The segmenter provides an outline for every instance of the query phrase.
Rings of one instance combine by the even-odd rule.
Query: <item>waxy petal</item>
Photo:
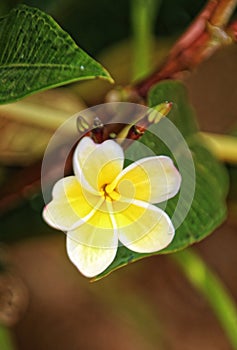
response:
[[[88,277],[94,277],[103,271],[111,264],[115,257],[118,244],[118,240],[116,232],[114,230],[112,221],[111,221],[109,213],[102,211],[97,211],[93,217],[84,224],[76,229],[67,233],[67,251],[71,261],[75,264],[82,274]]]
[[[173,238],[175,231],[171,221],[167,214],[159,208],[153,205],[139,201],[134,201],[127,209],[120,212],[116,212],[113,214],[116,222],[118,235],[120,242],[131,250],[141,253],[149,253],[158,251],[169,245]]]
[[[144,158],[132,164],[123,170],[123,172],[118,176],[116,188],[121,195],[130,198],[141,200],[152,203],[159,203],[169,199],[176,195],[180,188],[181,181],[181,177],[178,171],[175,167],[171,159],[165,156],[158,156],[154,157],[150,157]]]
[[[84,224],[72,230],[68,231],[68,236],[75,241],[81,244],[97,247],[104,248],[110,248],[113,241],[116,248],[117,247],[118,241],[117,234],[115,230],[114,231],[114,226],[109,213],[105,201]]]
[[[57,229],[67,231],[82,224],[91,216],[92,216],[102,202],[104,200],[99,196],[93,195],[82,188],[80,184],[75,176],[69,176],[58,181],[54,186],[52,194],[54,199],[45,207],[43,212],[43,216],[46,222],[51,226]]]
[[[98,145],[94,144],[90,138],[84,137],[79,143],[75,151],[73,161],[74,171],[79,181],[86,189],[94,193],[99,193],[105,185],[111,183],[118,175],[122,171],[124,159],[123,149],[114,141],[108,140]]]
[[[72,262],[78,269],[83,275],[90,278],[96,276],[101,273],[111,264],[115,257],[117,249],[113,247],[111,248],[101,248],[93,247],[81,244],[79,244],[75,241],[68,237],[67,238],[67,252],[69,257]]]

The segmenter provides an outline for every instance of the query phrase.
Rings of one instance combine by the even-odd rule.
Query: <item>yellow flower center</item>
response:
[[[114,187],[113,183],[109,184],[104,185],[101,192],[105,199],[106,200],[112,202],[110,201],[115,201],[119,200],[121,196],[116,190]]]

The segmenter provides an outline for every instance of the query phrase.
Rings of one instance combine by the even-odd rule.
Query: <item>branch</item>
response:
[[[152,86],[162,80],[176,78],[177,76],[181,77],[184,71],[189,71],[208,58],[221,47],[237,42],[237,20],[228,26],[227,24],[237,4],[237,0],[209,0],[207,4],[195,20],[175,44],[171,50],[166,60],[158,69],[145,79],[130,86],[124,88],[120,94],[118,94],[118,98],[122,98],[134,102],[141,102],[142,99],[146,98],[148,92]]]

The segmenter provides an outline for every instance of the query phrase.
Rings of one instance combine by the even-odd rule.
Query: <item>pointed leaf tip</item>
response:
[[[0,104],[12,102],[36,92],[78,81],[88,79],[101,78],[113,83],[113,80],[108,71],[75,44],[72,38],[55,22],[53,18],[36,8],[32,8],[25,5],[22,5],[10,11],[9,14],[2,18],[0,22]]]

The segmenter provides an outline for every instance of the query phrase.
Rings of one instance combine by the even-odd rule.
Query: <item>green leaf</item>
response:
[[[8,15],[0,19],[0,104],[12,102],[35,92],[43,90],[84,79],[92,79],[98,77],[113,81],[109,74],[102,66],[76,45],[72,38],[48,15],[38,9],[22,5],[17,8],[12,10]]]
[[[198,129],[196,124],[193,110],[188,101],[188,97],[185,88],[180,82],[174,81],[165,81],[155,86],[151,91],[149,97],[149,105],[154,106],[166,100],[172,101],[174,105],[173,111],[169,114],[169,118],[182,134],[186,141],[191,152],[195,169],[196,181],[195,191],[191,206],[185,219],[182,223],[176,230],[175,236],[171,244],[166,248],[156,253],[142,254],[131,251],[123,246],[119,248],[115,259],[111,265],[102,274],[94,279],[98,279],[106,275],[116,269],[127,264],[148,256],[159,254],[170,253],[183,249],[188,246],[203,239],[222,223],[226,215],[225,197],[227,192],[228,183],[226,171],[223,167],[202,144],[202,140],[197,133]],[[169,149],[156,135],[162,136],[165,131],[167,132],[167,126],[163,127],[163,121],[149,129],[139,141],[157,155],[167,155],[171,157],[176,164],[183,164],[185,169],[179,168],[183,179],[180,194],[183,188],[188,187],[190,181],[188,172],[192,170],[189,166],[190,160],[187,153],[182,150],[182,139],[177,139],[175,145],[175,151]],[[180,196],[178,195],[168,201],[165,210],[171,218],[174,213]],[[129,148],[129,159],[140,158],[144,156],[137,143]],[[188,192],[180,202],[183,207],[188,206]],[[166,137],[169,139],[173,135],[172,133]]]

